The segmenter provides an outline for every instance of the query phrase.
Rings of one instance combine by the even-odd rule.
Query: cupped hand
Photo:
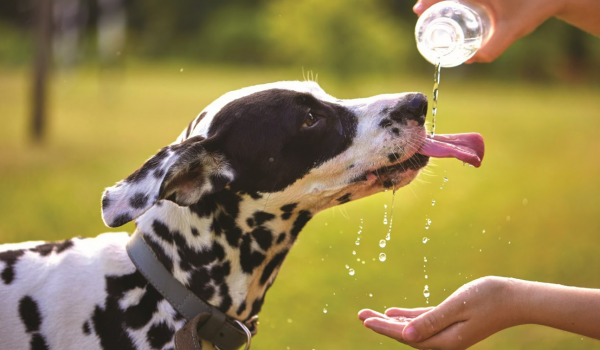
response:
[[[549,18],[557,15],[563,11],[566,5],[565,0],[470,0],[480,4],[487,8],[491,15],[492,23],[492,27],[488,39],[476,53],[467,63],[476,62],[491,62],[497,58],[517,40],[532,32],[540,25]],[[441,0],[419,0],[413,8],[414,12],[420,16],[424,11],[436,3],[443,1]]]
[[[516,306],[514,294],[514,280],[499,277],[485,277],[466,284],[455,292],[437,307],[411,309],[393,308],[389,309],[383,314],[370,310],[363,310],[359,312],[359,318],[367,328],[418,349],[465,349],[501,330],[520,323],[519,310]]]

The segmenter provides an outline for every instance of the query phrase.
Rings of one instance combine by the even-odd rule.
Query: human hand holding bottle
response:
[[[600,1],[594,0],[469,0],[484,6],[491,14],[491,28],[489,38],[467,63],[476,62],[492,62],[517,40],[527,35],[548,19],[555,16],[595,35],[600,36]],[[413,9],[419,16],[428,8],[443,0],[419,0]]]
[[[387,310],[384,315],[371,310],[363,310],[359,312],[359,318],[367,328],[418,349],[466,349],[495,333],[507,328],[524,324],[534,324],[543,325],[595,338],[600,340],[600,320],[597,316],[600,312],[600,290],[571,287],[554,284],[533,282],[501,277],[484,277],[471,282],[460,288],[437,307],[413,309],[392,308]]]

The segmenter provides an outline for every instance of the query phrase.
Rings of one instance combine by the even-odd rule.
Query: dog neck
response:
[[[249,193],[236,193],[227,189],[206,197],[197,203],[188,207],[181,207],[167,200],[160,201],[136,221],[137,231],[143,234],[151,248],[173,276],[198,296],[233,318],[246,322],[260,311],[266,292],[273,282],[282,263],[301,230],[312,216],[312,211],[300,208],[299,203],[284,203],[273,198],[269,201],[269,194]]]

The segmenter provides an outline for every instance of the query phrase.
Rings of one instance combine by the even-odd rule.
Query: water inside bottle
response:
[[[433,94],[432,111],[432,124],[430,132],[431,137],[435,136],[436,122],[437,111],[438,107],[438,103],[439,87],[441,71],[441,62],[439,62],[435,65],[434,78]]]

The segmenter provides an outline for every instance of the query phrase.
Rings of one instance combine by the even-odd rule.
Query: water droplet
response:
[[[290,318],[288,318],[287,321],[288,323],[292,323],[292,319]]]
[[[429,285],[425,285],[423,293],[424,297],[429,298],[430,296],[430,292],[428,286]]]
[[[528,203],[528,199],[526,198],[524,198],[522,202],[522,203],[525,207]]]
[[[388,205],[387,207],[387,204],[384,204],[384,208],[387,209]]]
[[[355,245],[359,246],[360,245],[360,241],[358,239],[355,243]]]
[[[390,233],[391,232],[388,232],[385,239],[388,241],[390,241],[391,238]]]
[[[269,162],[274,162],[274,158],[269,158]]]
[[[384,218],[383,221],[383,225],[387,225],[388,223],[388,222],[387,218]]]
[[[506,221],[510,221],[511,219],[510,215],[509,217],[508,215],[506,218]]]
[[[387,258],[385,253],[380,253],[379,258],[379,260],[383,262],[386,261]]]
[[[350,276],[354,276],[355,274],[355,273],[354,269],[349,269],[349,274]]]
[[[432,200],[432,206],[435,206],[436,201],[434,200]]]
[[[364,265],[366,263],[364,259],[361,263]]]
[[[424,244],[425,244],[430,240],[426,237],[424,237],[422,241],[423,243]]]
[[[387,243],[386,240],[382,240],[384,239],[380,240],[379,245],[382,249],[383,248],[385,247]]]
[[[450,180],[446,177],[443,178],[444,182],[448,182]]]
[[[482,233],[485,234],[486,232],[486,230],[483,230]]]
[[[428,279],[428,275],[425,275],[425,279]]]
[[[327,313],[328,312],[326,308],[324,308],[323,311],[323,313]]]
[[[373,297],[373,293],[372,295],[370,292],[369,297]]]
[[[511,244],[510,240],[508,243],[509,244]]]
[[[345,268],[348,269],[349,269],[349,265],[345,265]]]
[[[357,262],[360,262],[362,260],[359,258],[357,258]]]
[[[426,257],[424,257],[424,262],[427,262],[428,261]]]
[[[356,255],[356,251],[352,251],[352,254],[355,255]]]

